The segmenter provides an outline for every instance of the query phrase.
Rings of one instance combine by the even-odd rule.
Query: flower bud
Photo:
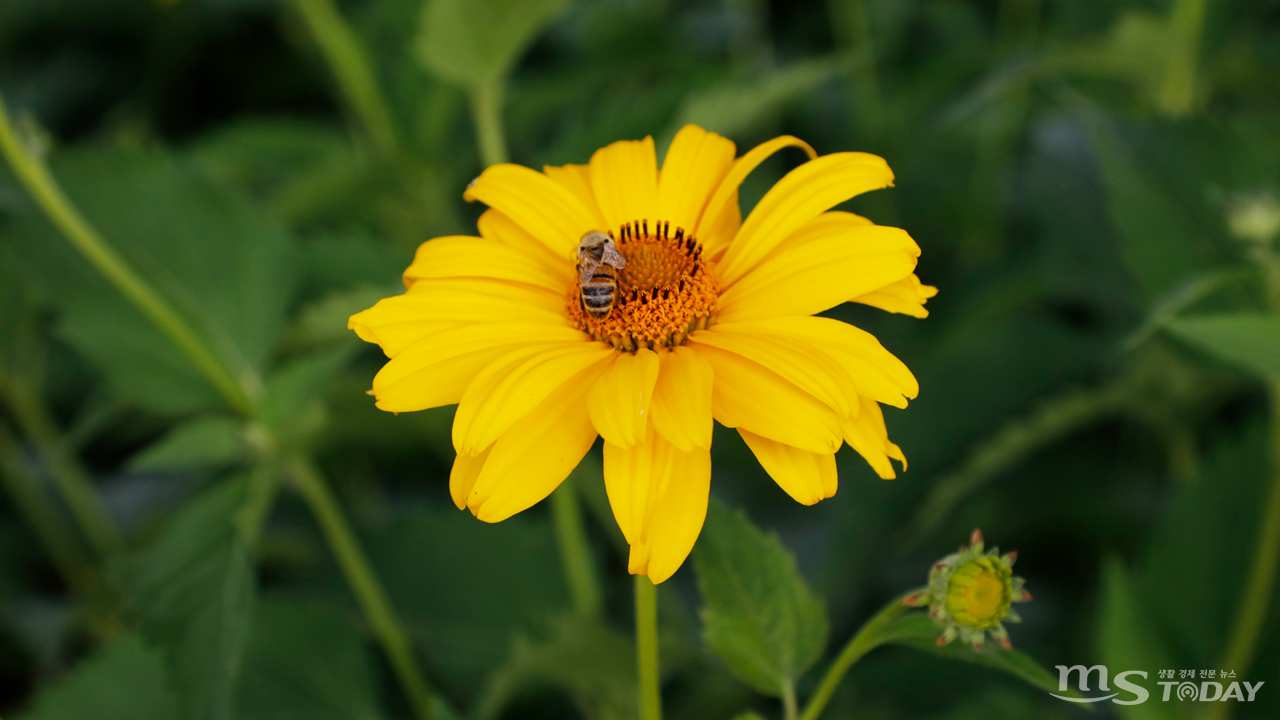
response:
[[[928,588],[903,599],[907,605],[920,607],[928,605],[930,615],[943,631],[938,640],[938,645],[945,645],[958,637],[980,651],[987,632],[1006,649],[1011,646],[1002,622],[1020,622],[1021,618],[1011,608],[1011,603],[1031,600],[1030,594],[1023,588],[1024,580],[1011,574],[1017,554],[1012,552],[1001,556],[996,548],[984,552],[982,533],[975,529],[970,545],[934,564],[930,572]]]

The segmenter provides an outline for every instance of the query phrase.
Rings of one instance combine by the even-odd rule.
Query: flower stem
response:
[[[657,611],[656,588],[646,575],[635,575],[636,636],[640,708],[640,720],[662,720],[657,630]]]
[[[289,466],[291,476],[315,516],[330,547],[374,634],[386,653],[394,671],[419,720],[431,720],[433,707],[432,693],[419,669],[402,623],[339,506],[324,480],[307,457],[294,457]]]
[[[784,720],[796,720],[798,715],[797,701],[796,696],[794,682],[788,680],[783,683],[782,689],[783,693],[782,698],[784,713]]]
[[[0,96],[0,146],[15,174],[51,221],[83,256],[170,339],[194,364],[233,407],[247,414],[251,409],[251,403],[244,389],[199,337],[181,317],[155,290],[151,288],[78,212],[66,197],[41,160],[28,151],[14,130]]]
[[[576,613],[588,617],[598,617],[602,610],[601,591],[585,531],[578,495],[575,470],[552,495],[552,515],[563,568]]]
[[[500,81],[473,88],[470,95],[472,112],[482,161],[485,167],[508,162],[506,143],[502,123],[503,96],[504,92]]]
[[[392,115],[375,77],[372,63],[365,48],[341,15],[332,0],[292,0],[311,34],[317,43],[341,90],[370,140],[384,157],[394,157],[400,145]]]
[[[799,720],[817,720],[850,667],[868,652],[880,643],[877,635],[890,623],[909,608],[903,601],[907,594],[894,599],[863,625],[854,636],[850,639],[824,676],[818,688],[810,699]]]

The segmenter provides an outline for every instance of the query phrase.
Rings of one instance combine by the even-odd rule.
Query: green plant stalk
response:
[[[4,426],[0,424],[0,478],[18,508],[25,517],[68,587],[77,594],[85,595],[98,585],[95,569],[74,539],[75,533],[58,510],[41,489],[39,480],[30,473],[21,460],[21,450],[17,441]]]
[[[1200,59],[1200,51],[1207,0],[1176,0],[1171,19],[1173,34],[1172,46],[1157,100],[1157,104],[1164,113],[1173,117],[1181,117],[1190,113],[1194,105],[1197,81],[1197,69]]]
[[[307,458],[295,457],[289,463],[290,475],[310,507],[330,547],[374,634],[386,653],[393,669],[419,720],[430,720],[433,712],[432,693],[419,668],[403,625],[351,528],[348,524],[325,481]]]
[[[504,97],[504,92],[501,80],[474,88],[470,91],[471,109],[476,131],[482,163],[486,167],[507,162],[508,158],[502,120]]]
[[[902,602],[910,593],[894,599],[863,625],[844,647],[839,655],[828,669],[800,717],[800,720],[815,720],[819,717],[850,667],[868,652],[878,645],[876,636],[894,620],[910,608]]]
[[[363,44],[343,18],[332,0],[292,0],[308,30],[318,45],[335,78],[340,89],[370,140],[384,157],[393,157],[398,151],[400,144],[393,117],[374,74],[373,65]]]
[[[636,635],[640,720],[661,720],[662,716],[657,628],[657,609],[656,588],[646,575],[635,575]]]
[[[796,720],[798,714],[797,701],[794,682],[790,680],[786,680],[782,687],[782,700],[784,712],[784,720]]]
[[[177,346],[234,408],[248,415],[253,406],[244,389],[177,312],[132,269],[127,263],[78,212],[66,197],[43,163],[29,152],[15,132],[0,95],[0,146],[16,176],[52,222],[81,254]]]
[[[120,535],[99,492],[71,452],[61,434],[41,403],[28,388],[10,378],[0,376],[0,393],[21,430],[46,460],[49,474],[85,538],[98,558],[105,559],[121,546]]]
[[[586,617],[600,617],[602,610],[602,594],[586,534],[579,500],[575,470],[552,495],[552,516],[563,569],[576,613]]]

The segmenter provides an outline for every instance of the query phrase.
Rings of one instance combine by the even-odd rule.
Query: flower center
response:
[[[576,327],[621,351],[634,353],[641,348],[656,350],[683,344],[691,332],[708,327],[716,310],[719,287],[713,263],[702,257],[702,246],[681,228],[672,228],[669,222],[656,223],[651,234],[647,219],[622,226],[617,234],[608,233],[618,251],[626,260],[625,268],[617,271],[612,307],[608,313],[590,314],[584,309],[580,285],[576,282],[567,302],[567,312]]]
[[[998,623],[1008,611],[1008,605],[1011,597],[1008,573],[1000,570],[990,558],[983,557],[970,562],[958,569],[952,577],[946,599],[947,609],[960,624],[976,627],[990,627]]]

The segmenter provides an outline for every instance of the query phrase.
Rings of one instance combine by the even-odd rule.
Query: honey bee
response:
[[[579,277],[581,303],[585,310],[592,318],[601,319],[608,316],[613,307],[617,288],[617,270],[624,268],[627,260],[618,251],[612,240],[607,234],[597,231],[585,233],[579,244],[577,266]]]

